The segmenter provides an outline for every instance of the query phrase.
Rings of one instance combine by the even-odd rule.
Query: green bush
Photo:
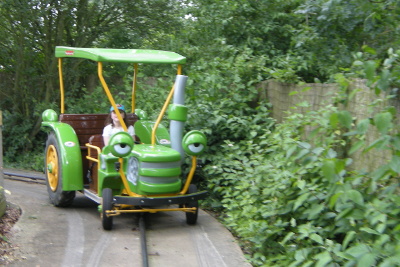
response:
[[[229,228],[238,235],[251,254],[251,262],[256,266],[354,266],[362,262],[364,266],[373,266],[377,263],[388,266],[396,261],[399,250],[399,210],[398,181],[392,178],[397,174],[392,168],[398,169],[399,156],[395,156],[390,164],[368,175],[345,171],[352,161],[348,158],[340,158],[333,148],[341,148],[344,144],[336,133],[337,129],[330,126],[330,116],[338,111],[333,107],[305,116],[294,114],[284,123],[277,125],[272,132],[266,129],[263,134],[238,142],[228,142],[222,145],[212,164],[204,168],[208,177],[209,187],[214,197],[214,207],[219,199],[225,215],[224,221]],[[309,139],[302,138],[302,129],[307,125],[316,127]],[[393,143],[400,141],[397,137],[393,137]]]
[[[221,209],[224,223],[240,238],[242,245],[249,253],[249,259],[254,266],[398,266],[400,259],[400,219],[398,174],[400,170],[400,136],[394,122],[396,114],[389,105],[385,108],[378,110],[369,118],[359,118],[355,121],[350,113],[332,106],[316,111],[311,111],[305,115],[293,113],[281,124],[267,124],[251,127],[252,120],[241,117],[236,119],[249,129],[247,136],[234,140],[224,137],[227,130],[217,133],[225,138],[225,142],[213,148],[213,156],[208,159],[213,162],[205,167],[211,198],[207,204]],[[387,59],[383,64],[370,60],[359,58],[350,74],[365,74],[371,89],[380,92],[394,87],[398,80],[397,72],[398,67]],[[368,173],[351,169],[352,156],[355,151],[370,151],[383,149],[393,156],[390,162]],[[342,74],[336,77],[344,89],[338,96],[338,102],[345,103],[352,94],[345,85],[346,76]],[[369,145],[365,143],[365,134],[375,129],[380,133],[380,137]],[[392,51],[390,58],[398,59],[397,54]],[[386,99],[376,101],[388,103]],[[376,109],[372,103],[371,110]]]

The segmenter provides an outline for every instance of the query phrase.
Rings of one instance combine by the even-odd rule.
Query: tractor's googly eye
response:
[[[202,132],[198,131],[191,131],[185,135],[182,141],[182,145],[184,150],[188,155],[195,156],[199,155],[203,153],[205,149],[207,141],[205,136]]]
[[[188,148],[191,152],[196,153],[201,153],[199,152],[203,151],[204,147],[205,146],[199,143],[194,143],[196,144],[192,144],[188,146]]]
[[[110,138],[109,144],[110,150],[113,155],[117,157],[124,157],[128,156],[131,152],[134,145],[134,143],[133,139],[128,133],[124,132],[120,132],[115,134]]]
[[[114,150],[119,154],[126,154],[130,152],[131,151],[131,147],[129,145],[125,144],[116,144],[118,145],[114,145]]]

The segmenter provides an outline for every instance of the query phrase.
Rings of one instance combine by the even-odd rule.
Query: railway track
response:
[[[25,172],[23,173],[19,171],[15,170],[7,170],[7,169],[3,171],[3,173],[6,179],[22,181],[27,182],[32,182],[36,183],[45,184],[45,178],[44,174],[42,175],[35,173],[29,173]]]
[[[139,222],[140,240],[141,246],[142,264],[143,267],[149,267],[148,257],[147,246],[146,230],[145,221],[145,214],[143,213],[140,214]]]

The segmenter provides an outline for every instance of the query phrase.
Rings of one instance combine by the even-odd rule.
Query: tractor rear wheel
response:
[[[60,150],[58,142],[56,137],[53,132],[49,134],[46,144],[45,155],[45,165],[46,185],[50,200],[53,205],[57,207],[65,207],[71,205],[75,196],[75,191],[62,191],[62,165],[60,155]]]

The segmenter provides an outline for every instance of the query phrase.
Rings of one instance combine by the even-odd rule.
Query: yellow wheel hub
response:
[[[56,191],[58,184],[59,179],[58,174],[58,158],[56,149],[54,145],[50,145],[48,148],[47,152],[46,157],[47,175],[48,183],[52,191]]]

